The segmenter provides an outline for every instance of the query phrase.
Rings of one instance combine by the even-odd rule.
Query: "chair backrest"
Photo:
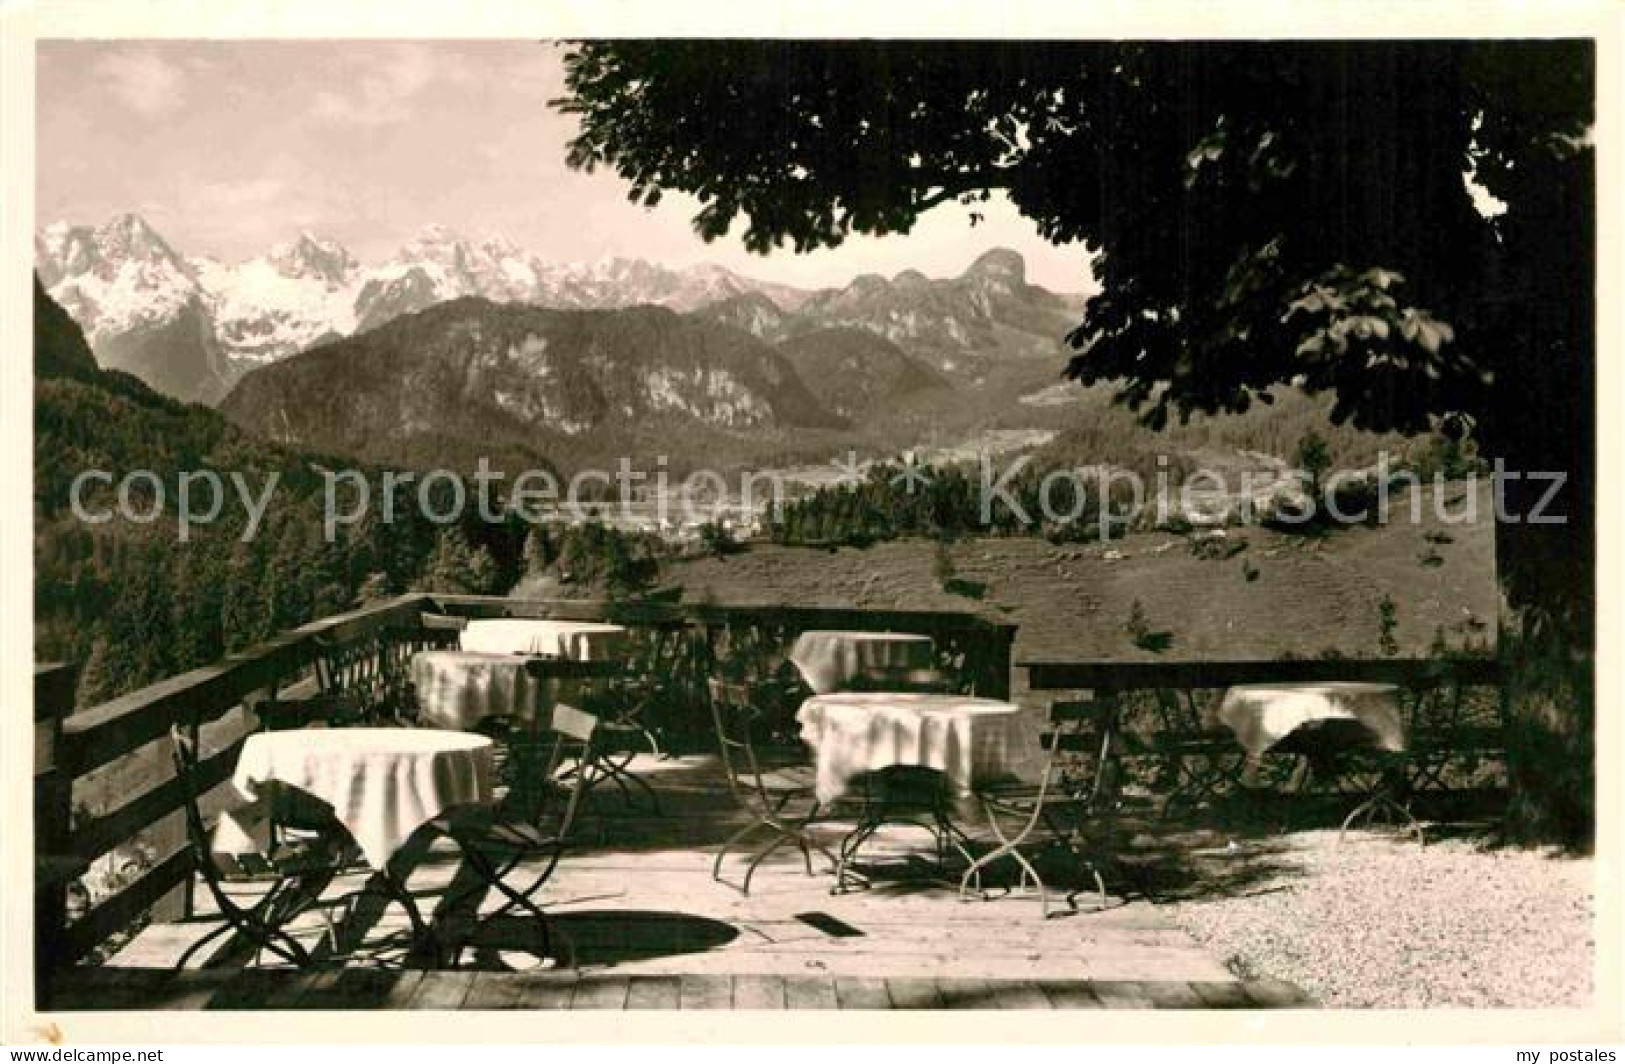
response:
[[[565,805],[554,829],[556,837],[561,841],[568,839],[587,787],[586,776],[598,756],[599,718],[595,715],[563,703],[554,706],[551,721],[551,730],[554,736],[554,743],[544,779],[554,780],[569,747],[576,746],[577,766],[576,783],[569,790]]]
[[[365,722],[375,711],[382,698],[385,648],[377,637],[344,643],[325,636],[314,636],[311,641],[313,664],[319,690],[328,704],[333,723]]]
[[[729,787],[736,800],[748,807],[758,800],[766,801],[765,787],[755,749],[754,732],[762,714],[749,684],[713,677],[708,682],[710,707],[721,760]]]
[[[552,730],[559,735],[583,744],[593,742],[598,725],[598,718],[592,714],[562,703],[555,706],[552,714],[551,723]]]
[[[196,727],[177,724],[170,727],[170,737],[172,760],[182,791],[182,803],[189,846],[193,854],[196,867],[221,912],[226,913],[240,911],[241,907],[227,894],[223,885],[222,862],[243,865],[251,864],[247,857],[229,857],[215,853],[208,826],[202,813],[196,779],[199,757]]]
[[[340,659],[337,644],[326,636],[313,636],[310,641],[312,652],[312,664],[320,691],[325,695],[337,694],[343,686],[341,677],[344,663]]]
[[[1196,691],[1190,689],[1176,690],[1157,688],[1152,692],[1161,729],[1170,736],[1190,739],[1213,733],[1217,730],[1208,724],[1201,707],[1197,703]]]
[[[1116,729],[1116,705],[1109,699],[1059,700],[1051,704],[1042,740],[1046,755],[1040,796],[1059,788],[1076,797],[1081,794],[1093,802],[1108,798],[1114,783],[1111,777],[1114,761],[1112,748]],[[1084,778],[1079,778],[1068,769],[1081,762]]]
[[[201,812],[195,774],[199,760],[197,740],[195,730],[176,723],[169,730],[173,766],[182,791],[182,802],[189,842],[202,865],[210,864],[208,831]]]
[[[646,633],[644,638],[645,650],[634,667],[647,677],[666,678],[678,671],[678,666],[688,649],[687,642],[690,630],[689,624],[683,620],[653,622],[643,626]]]

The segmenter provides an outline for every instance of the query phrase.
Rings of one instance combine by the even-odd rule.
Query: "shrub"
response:
[[[1247,549],[1249,544],[1247,538],[1216,533],[1210,533],[1190,539],[1190,549],[1193,556],[1206,560],[1222,561],[1231,558]]]
[[[1397,629],[1397,608],[1391,597],[1385,594],[1378,605],[1378,620],[1379,626],[1378,649],[1383,656],[1392,657],[1399,653],[1399,645],[1395,634]]]
[[[1141,600],[1135,599],[1132,604],[1129,618],[1125,624],[1125,630],[1134,646],[1149,653],[1160,653],[1172,646],[1173,636],[1170,631],[1156,631],[1152,629]]]
[[[699,527],[699,539],[703,552],[713,557],[721,558],[738,552],[741,548],[739,543],[728,526],[722,522],[713,520],[705,523]]]
[[[1318,431],[1311,430],[1300,440],[1294,455],[1294,463],[1308,475],[1312,491],[1317,498],[1320,494],[1322,477],[1331,466],[1332,460],[1328,444]]]

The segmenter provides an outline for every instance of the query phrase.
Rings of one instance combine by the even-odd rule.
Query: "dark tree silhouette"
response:
[[[1498,567],[1507,602],[1498,645],[1508,668],[1507,715],[1514,734],[1514,823],[1547,836],[1590,837],[1592,801],[1594,318],[1594,48],[1589,41],[1045,42],[605,41],[567,45],[564,111],[580,118],[570,165],[612,168],[645,205],[674,190],[699,197],[696,230],[709,240],[734,230],[753,251],[834,247],[850,233],[906,233],[930,207],[1003,193],[1052,242],[1086,241],[1103,289],[1069,339],[1077,350],[1066,372],[1082,382],[1118,381],[1122,400],[1156,427],[1193,412],[1242,411],[1283,382],[1335,397],[1334,420],[1376,430],[1470,432],[1486,459],[1504,461],[1503,510],[1520,518],[1497,522]],[[1526,521],[1549,487],[1533,473],[1565,475],[1553,525]],[[1466,176],[1499,205],[1476,202]]]

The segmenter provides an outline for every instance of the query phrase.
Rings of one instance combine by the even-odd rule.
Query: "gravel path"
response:
[[[1592,998],[1593,944],[1593,862],[1588,858],[1569,858],[1529,850],[1485,849],[1475,842],[1446,839],[1423,848],[1379,834],[1351,834],[1340,847],[1333,831],[1312,831],[1202,850],[1186,855],[1195,878],[1185,900],[1169,901],[1164,910],[1240,975],[1288,979],[1325,1007],[1585,1007]]]

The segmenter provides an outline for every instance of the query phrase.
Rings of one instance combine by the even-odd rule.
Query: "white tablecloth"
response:
[[[801,634],[794,644],[789,657],[813,691],[822,694],[839,691],[855,677],[864,673],[926,669],[933,665],[933,644],[928,636],[908,633],[826,630],[809,630]]]
[[[531,654],[580,660],[614,660],[624,655],[629,633],[623,626],[599,622],[517,618],[496,618],[471,620],[460,634],[460,646],[462,650],[498,654]]]
[[[1263,684],[1232,687],[1226,692],[1218,711],[1218,719],[1234,732],[1240,745],[1256,758],[1306,724],[1339,720],[1357,721],[1371,732],[1375,748],[1396,752],[1406,749],[1406,735],[1396,686],[1382,683],[1329,682],[1305,684]]]
[[[336,728],[257,733],[247,738],[232,782],[243,797],[254,802],[264,784],[276,781],[301,790],[332,805],[336,818],[349,830],[370,866],[382,870],[401,845],[424,823],[455,805],[492,801],[492,742],[484,736],[426,729],[384,728]],[[229,826],[230,814],[222,816],[221,828]],[[225,843],[218,832],[216,845]]]
[[[1034,734],[1023,726],[1021,708],[1008,702],[954,695],[897,693],[840,693],[814,696],[803,703],[797,714],[803,739],[814,749],[816,764],[815,794],[821,802],[831,802],[843,795],[854,776],[893,767],[922,767],[941,771],[958,796],[968,793],[973,784],[1019,775],[1032,764],[1038,752]]]
[[[489,717],[508,717],[525,724],[547,721],[557,698],[559,681],[537,678],[527,671],[525,658],[519,655],[447,650],[418,652],[411,657],[409,673],[416,694],[420,722],[431,727],[459,730],[470,730]]]

